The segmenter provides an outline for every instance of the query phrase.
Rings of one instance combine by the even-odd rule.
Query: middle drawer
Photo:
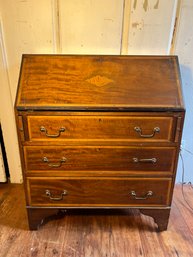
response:
[[[27,173],[41,171],[48,173],[51,171],[58,172],[56,171],[62,172],[69,171],[73,172],[74,171],[129,171],[160,172],[164,172],[172,173],[173,171],[175,161],[176,151],[175,147],[136,147],[118,146],[114,147],[110,146],[100,146],[96,147],[90,146],[78,146],[74,147],[56,146],[25,146],[24,149],[25,166]]]

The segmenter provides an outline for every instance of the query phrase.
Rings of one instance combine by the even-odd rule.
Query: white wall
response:
[[[177,0],[103,0],[43,0],[39,1],[29,0],[24,1],[6,0],[0,0],[0,18],[1,22],[0,37],[1,48],[0,69],[0,73],[3,83],[0,84],[2,94],[0,94],[0,114],[4,134],[10,172],[12,182],[20,182],[22,178],[20,164],[13,112],[13,105],[15,98],[21,58],[22,53],[69,53],[110,54],[169,54],[170,52],[175,20],[176,12]],[[184,1],[181,16],[181,20],[176,39],[175,52],[179,53],[181,61],[184,86],[188,89],[185,97],[191,109],[191,87],[185,85],[189,82],[192,67],[190,63],[191,44],[191,29],[187,29],[192,20],[191,13],[192,8],[191,1]],[[190,134],[191,116],[190,110],[186,120],[184,139],[190,144],[188,139]],[[184,157],[190,163],[190,159],[185,152]],[[191,174],[189,174],[187,179],[191,178]],[[183,41],[186,37],[188,41]]]
[[[132,0],[131,3],[131,13],[129,31],[128,54],[133,54],[140,55],[138,54],[147,55],[160,55],[169,54],[170,50],[176,11],[177,1],[175,0],[166,1],[160,0],[152,0],[148,1]]]
[[[78,0],[60,0],[59,5],[59,11],[60,17],[59,22],[61,49],[61,53],[85,54],[120,54],[120,47],[122,28],[123,0],[96,0],[98,1]]]

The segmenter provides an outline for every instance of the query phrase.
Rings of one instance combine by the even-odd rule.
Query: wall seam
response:
[[[176,46],[176,44],[178,36],[178,31],[179,31],[181,14],[182,2],[184,0],[178,0],[176,13],[175,22],[175,27],[173,33],[172,41],[171,43],[170,54],[175,54]]]
[[[170,27],[172,28],[170,33],[168,41],[168,45],[167,54],[172,54],[173,45],[176,32],[176,28],[178,15],[179,2],[181,0],[175,0],[174,5],[172,18],[171,22],[171,26]]]
[[[61,45],[61,41],[60,24],[60,9],[59,0],[52,0],[52,18],[53,34],[53,38],[54,46],[53,44],[54,52],[54,53],[59,54],[62,52]]]
[[[121,43],[120,49],[120,53],[121,55],[128,54],[128,50],[129,34],[129,27],[130,21],[131,5],[131,0],[124,0],[123,7],[123,11],[122,26]]]

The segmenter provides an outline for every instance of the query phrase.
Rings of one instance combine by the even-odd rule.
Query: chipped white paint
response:
[[[172,1],[164,0],[131,0],[131,13],[129,29],[128,44],[128,54],[151,54],[149,55],[158,54],[158,55],[165,54],[169,54],[170,49],[175,19],[176,8],[177,4],[177,0],[170,0]]]
[[[192,28],[193,22],[193,0],[182,0],[177,32],[174,50],[174,53],[178,55],[179,57],[183,88],[184,97],[186,109],[186,117],[184,126],[183,137],[184,148],[189,151],[193,152],[193,138],[192,134],[193,122],[193,60],[192,56],[193,48],[193,32]],[[182,149],[182,154],[184,159],[185,167],[185,181],[189,181],[193,182],[193,178],[192,167],[193,162],[192,155]],[[181,181],[181,167],[179,164],[179,169],[177,179],[177,181]]]
[[[142,0],[143,7],[144,11],[147,11],[149,7],[149,5],[153,5],[153,7],[154,9],[158,9],[159,7],[160,0],[154,0],[154,2],[151,0],[150,1],[146,0]],[[137,7],[138,2],[142,1],[141,0],[137,1],[139,0],[134,0],[133,3],[133,9],[135,10]]]
[[[4,165],[2,153],[1,147],[1,143],[0,145],[0,182],[6,182],[6,177]]]
[[[60,0],[60,21],[61,35],[62,53],[89,54],[120,54],[120,47],[122,28],[123,0],[99,0],[95,1],[81,0],[83,1],[75,0]]]

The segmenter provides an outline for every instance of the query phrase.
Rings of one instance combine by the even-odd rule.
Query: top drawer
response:
[[[90,115],[87,114],[83,115],[73,115],[51,116],[45,116],[27,115],[27,121],[28,135],[29,141],[77,141],[109,141],[150,141],[169,142],[174,140],[176,121],[175,117],[169,116],[131,116],[115,114],[116,115]]]

